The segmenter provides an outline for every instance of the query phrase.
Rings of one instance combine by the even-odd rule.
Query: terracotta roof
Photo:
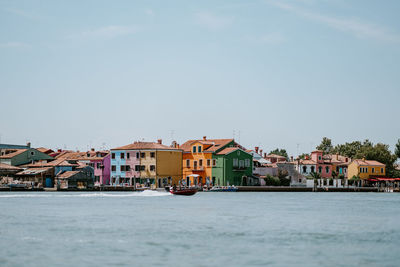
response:
[[[300,160],[300,164],[305,165],[313,165],[317,164],[315,161],[311,160],[307,159],[309,160],[304,159],[302,160]]]
[[[201,139],[199,140],[189,140],[180,146],[180,150],[181,149],[185,152],[189,152],[191,151],[191,147],[193,143],[198,142],[203,144],[210,145],[210,147],[204,149],[203,152],[214,152],[230,143],[231,142],[235,140],[233,139],[209,139],[205,140]]]
[[[37,148],[35,149],[43,153],[47,153],[46,154],[54,152],[53,150],[48,148],[40,147],[41,148]]]
[[[0,163],[0,170],[17,170],[15,171],[19,170],[23,170],[21,168],[7,164],[3,163]]]
[[[53,167],[46,167],[42,168],[29,168],[20,172],[19,172],[15,175],[34,175],[42,173],[47,171],[51,169]]]
[[[385,166],[385,164],[379,162],[374,160],[368,160],[357,159],[353,160],[357,165],[362,166]]]
[[[182,149],[170,147],[165,145],[154,142],[134,142],[134,143],[120,147],[114,148],[111,150],[140,150],[145,149],[164,150],[180,150]]]
[[[71,177],[80,172],[81,171],[67,171],[65,172],[64,172],[56,176],[57,178],[66,179],[70,178]]]
[[[240,149],[241,148],[233,147],[228,147],[226,148],[225,148],[217,153],[215,154],[219,155],[223,155],[228,154],[232,152]]]
[[[9,159],[14,157],[28,150],[26,149],[13,149],[11,150],[15,152],[13,152],[0,156],[0,158],[5,159]]]
[[[79,152],[67,151],[65,151],[55,157],[58,159],[71,160],[101,160],[109,154],[102,156],[97,156],[98,153],[103,153],[104,155],[104,152],[95,151]]]
[[[68,161],[63,158],[58,158],[58,159],[48,162],[38,162],[30,164],[25,165],[23,166],[30,167],[45,167],[62,166],[77,166],[77,164],[72,164],[68,162]]]
[[[325,151],[319,150],[315,150],[310,153],[322,153]]]

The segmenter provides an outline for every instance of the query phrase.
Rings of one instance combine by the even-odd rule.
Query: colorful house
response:
[[[96,186],[101,185],[110,185],[110,159],[111,155],[110,155],[109,151],[96,151],[92,148],[90,151],[84,152],[62,151],[58,151],[56,157],[59,161],[59,159],[63,159],[68,161],[72,163],[76,162],[78,163],[80,162],[92,167],[94,170],[94,182]]]
[[[195,140],[190,140],[186,142],[180,147],[183,151],[183,177],[185,185],[222,185],[233,184],[238,185],[242,184],[242,179],[252,175],[252,155],[248,153],[238,144],[232,139],[207,139],[205,135],[203,139]]]
[[[316,162],[316,172],[320,174],[322,178],[331,178],[332,176],[332,165],[330,161],[329,160],[325,160],[323,156],[324,152],[320,150],[316,150],[316,151],[311,152],[311,160],[315,162]]]
[[[368,179],[372,177],[383,176],[383,178],[386,174],[385,164],[379,162],[374,160],[356,159],[355,158],[348,166],[348,177],[351,178],[354,176],[361,178],[363,180]]]
[[[48,155],[33,148],[28,148],[24,149],[3,149],[1,150],[0,159],[0,163],[3,163],[15,166],[41,161],[47,162],[48,161],[54,160],[54,158]]]
[[[139,185],[149,187],[151,186],[160,188],[170,184],[178,184],[178,183],[182,176],[182,150],[177,148],[176,146],[167,146],[162,144],[161,138],[157,143],[151,142],[138,142],[117,148],[111,149],[111,185]]]

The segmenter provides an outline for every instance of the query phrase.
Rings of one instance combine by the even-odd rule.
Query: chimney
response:
[[[263,150],[261,148],[260,150],[260,154],[262,155],[263,154]]]
[[[162,139],[159,139],[157,140],[158,144],[162,144]]]
[[[255,151],[258,155],[259,148],[260,147],[255,147]]]
[[[203,140],[206,141],[207,137],[208,136],[203,136]]]
[[[58,149],[57,152],[62,152],[62,150],[60,149]]]
[[[264,153],[264,158],[268,157],[267,156],[267,153]]]
[[[364,158],[363,156],[362,161],[365,161],[365,157]]]
[[[91,151],[94,152],[95,150],[95,148],[91,148]]]
[[[27,148],[31,148],[31,142],[27,142],[26,145],[29,147]]]
[[[292,155],[290,158],[291,162],[295,161],[292,159],[294,159]]]
[[[338,162],[339,158],[339,155],[337,153],[336,155],[336,159]]]

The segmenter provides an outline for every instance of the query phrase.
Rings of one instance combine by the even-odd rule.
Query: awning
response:
[[[370,181],[400,181],[400,178],[396,178],[382,177],[374,177],[372,178],[367,179]]]
[[[192,174],[187,176],[191,177],[199,177],[201,175],[195,174]]]

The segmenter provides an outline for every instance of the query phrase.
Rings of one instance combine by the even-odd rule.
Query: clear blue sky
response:
[[[1,142],[21,144],[29,140],[35,146],[87,149],[89,145],[98,148],[104,143],[109,148],[144,139],[150,141],[162,138],[169,145],[172,135],[179,143],[205,135],[211,138],[229,138],[235,135],[245,147],[251,148],[257,145],[269,151],[277,147],[286,148],[290,154],[308,152],[318,144],[323,136],[328,136],[336,143],[364,139],[391,144],[391,149],[400,136],[400,19],[400,1],[342,0],[244,1],[161,1],[0,1],[0,99],[1,107],[0,126]]]

